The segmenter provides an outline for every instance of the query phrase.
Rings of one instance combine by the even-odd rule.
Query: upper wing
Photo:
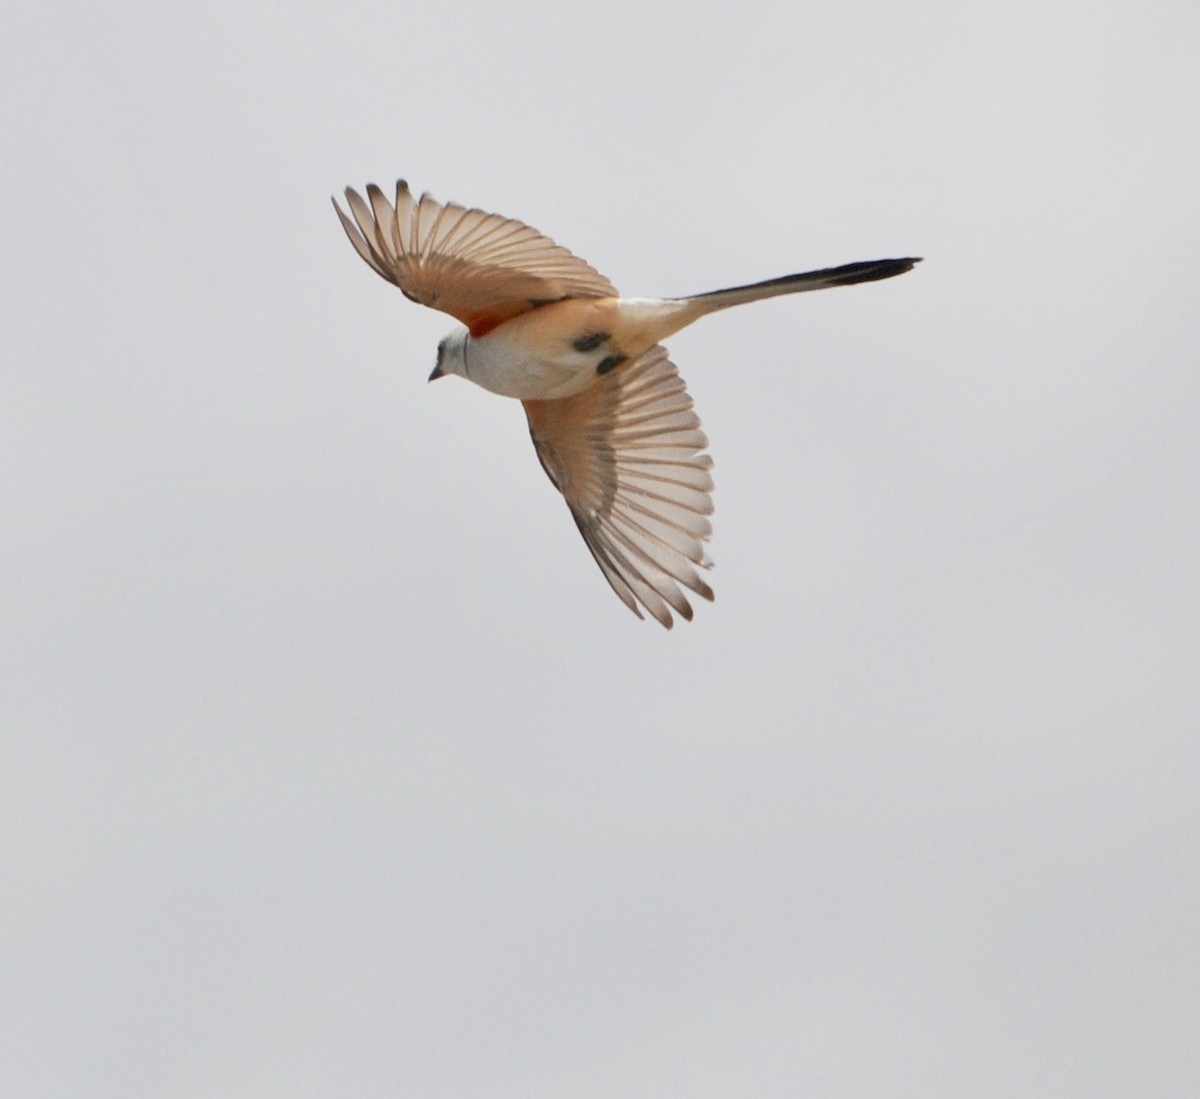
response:
[[[377,273],[400,288],[412,300],[454,315],[478,337],[502,322],[539,304],[567,297],[606,297],[618,294],[612,284],[588,264],[526,224],[459,205],[439,203],[426,192],[416,201],[403,180],[397,182],[394,207],[373,183],[367,189],[369,204],[351,188],[345,192],[353,220],[333,201],[343,227],[358,253]]]
[[[629,608],[641,618],[639,604],[666,628],[673,626],[669,607],[690,621],[693,611],[679,584],[710,601],[714,595],[696,569],[710,566],[703,544],[711,534],[712,460],[700,452],[708,445],[684,383],[663,347],[656,346],[631,363],[625,363],[599,377],[594,385],[577,395],[557,400],[523,401],[538,457],[554,485],[563,493],[581,534],[610,585]]]

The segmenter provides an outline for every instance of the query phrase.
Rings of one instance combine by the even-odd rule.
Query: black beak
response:
[[[440,363],[435,366],[428,379],[430,382],[444,376]]]

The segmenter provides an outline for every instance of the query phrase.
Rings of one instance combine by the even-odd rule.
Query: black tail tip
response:
[[[916,264],[922,262],[922,256],[858,262],[833,270],[831,274],[830,285],[852,285],[865,282],[876,281],[894,277],[912,270]]]

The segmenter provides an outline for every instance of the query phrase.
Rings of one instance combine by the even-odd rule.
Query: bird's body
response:
[[[353,190],[345,192],[353,220],[334,204],[348,237],[364,260],[413,300],[450,313],[465,324],[440,342],[433,377],[457,373],[491,392],[523,401],[537,454],[552,482],[564,495],[581,534],[615,593],[640,617],[642,607],[666,627],[672,624],[671,609],[689,619],[693,611],[679,585],[711,600],[712,592],[698,571],[710,565],[703,546],[711,531],[711,460],[702,451],[707,445],[683,382],[660,343],[707,313],[767,297],[888,278],[909,270],[919,260],[908,258],[856,263],[678,299],[625,298],[593,268],[525,224],[424,196],[415,200],[402,180],[391,204],[374,184],[368,188],[369,205]]]
[[[666,300],[612,298],[566,299],[548,304],[511,318],[476,338],[467,329],[455,334],[461,340],[461,371],[448,369],[444,360],[442,373],[461,372],[465,377],[495,394],[522,399],[557,399],[575,395],[596,382],[597,377],[626,361],[633,360],[691,321],[686,303]],[[446,347],[458,355],[458,348],[450,341]]]

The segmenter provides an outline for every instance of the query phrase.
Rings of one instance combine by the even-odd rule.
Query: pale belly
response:
[[[574,395],[594,384],[597,378],[644,353],[658,341],[662,314],[679,312],[675,303],[611,299],[576,299],[550,304],[513,318],[480,338],[468,338],[465,348],[466,377],[482,387],[500,395],[524,399],[557,399]]]
[[[468,340],[465,356],[467,379],[498,395],[524,399],[555,399],[570,396],[585,389],[596,381],[599,360],[595,356],[577,352],[568,347],[562,354],[551,355],[507,342],[493,342],[486,338],[479,340]]]

